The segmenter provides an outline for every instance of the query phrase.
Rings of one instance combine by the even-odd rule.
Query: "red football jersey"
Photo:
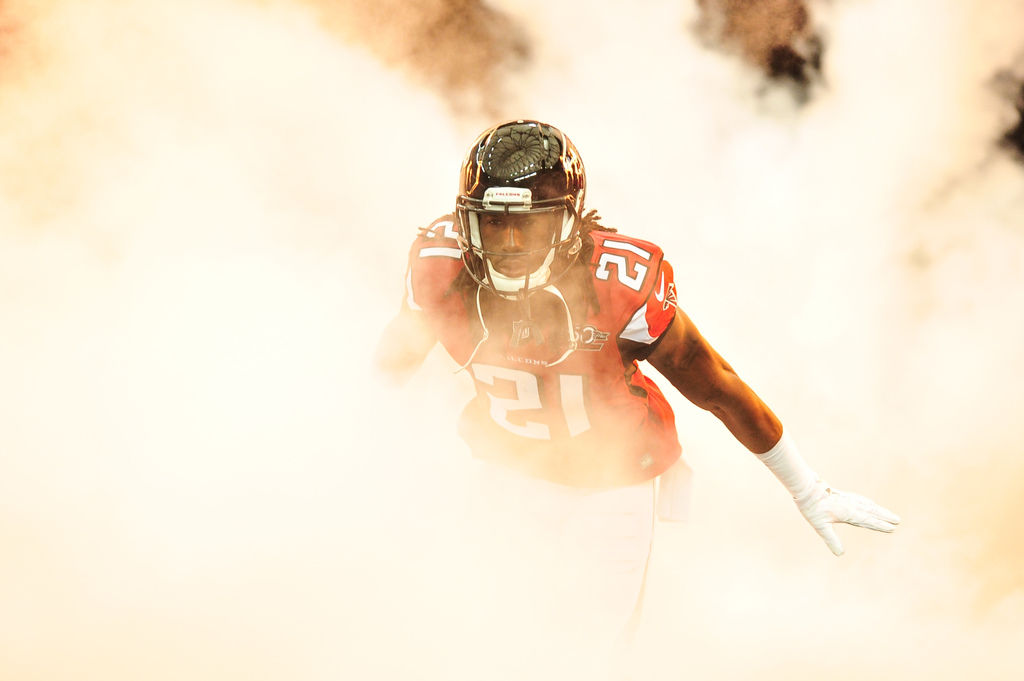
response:
[[[502,298],[476,285],[466,275],[451,216],[445,216],[426,229],[411,247],[405,301],[411,309],[422,311],[448,353],[473,376],[478,394],[463,410],[459,431],[476,456],[500,461],[538,477],[574,486],[601,487],[632,484],[654,477],[668,468],[681,454],[672,410],[657,386],[640,372],[637,361],[624,358],[620,341],[650,346],[665,332],[674,317],[676,303],[672,270],[657,245],[611,232],[591,231],[594,246],[587,260],[579,262],[547,289],[530,294],[526,302]]]

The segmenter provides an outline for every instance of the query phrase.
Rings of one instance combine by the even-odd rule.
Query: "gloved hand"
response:
[[[844,523],[873,530],[889,533],[893,532],[900,519],[898,515],[863,496],[834,489],[819,480],[809,494],[794,500],[800,512],[825,542],[834,555],[839,556],[845,551],[833,527],[833,523]]]
[[[836,523],[845,523],[883,532],[892,532],[900,521],[897,515],[863,496],[837,490],[824,483],[806,463],[789,435],[784,432],[772,450],[756,455],[774,474],[790,493],[802,515],[819,534],[834,554],[838,556],[843,554],[843,547],[832,525]]]

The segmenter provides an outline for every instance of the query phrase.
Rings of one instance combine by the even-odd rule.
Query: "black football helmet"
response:
[[[469,150],[462,166],[456,209],[458,238],[468,273],[482,286],[504,297],[520,297],[547,286],[557,280],[575,260],[581,248],[580,226],[586,187],[585,170],[578,151],[569,138],[553,126],[534,120],[517,120],[498,125],[483,132]],[[507,245],[497,248],[481,234],[481,226],[504,220],[514,225],[517,221],[530,220],[531,244],[521,250],[510,251]]]

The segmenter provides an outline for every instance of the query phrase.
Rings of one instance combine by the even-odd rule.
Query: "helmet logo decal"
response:
[[[562,150],[557,141],[543,136],[538,126],[517,126],[491,142],[486,149],[482,165],[485,172],[493,177],[511,180],[523,179],[543,169],[554,167],[559,161]]]
[[[532,190],[525,188],[503,187],[490,187],[485,192],[483,199],[483,207],[487,210],[499,209],[506,206],[519,208],[525,210],[529,210],[532,205]]]

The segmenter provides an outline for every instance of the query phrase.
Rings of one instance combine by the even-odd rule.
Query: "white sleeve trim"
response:
[[[415,310],[422,310],[422,308],[415,302],[412,283],[412,270],[410,267],[407,272],[406,283],[406,302],[410,309]]]
[[[436,247],[423,247],[419,252],[419,257],[446,257],[456,259],[462,259],[462,251],[458,248]]]
[[[651,344],[657,339],[650,335],[650,330],[646,320],[647,306],[646,301],[636,312],[619,336],[620,338],[644,344]]]

